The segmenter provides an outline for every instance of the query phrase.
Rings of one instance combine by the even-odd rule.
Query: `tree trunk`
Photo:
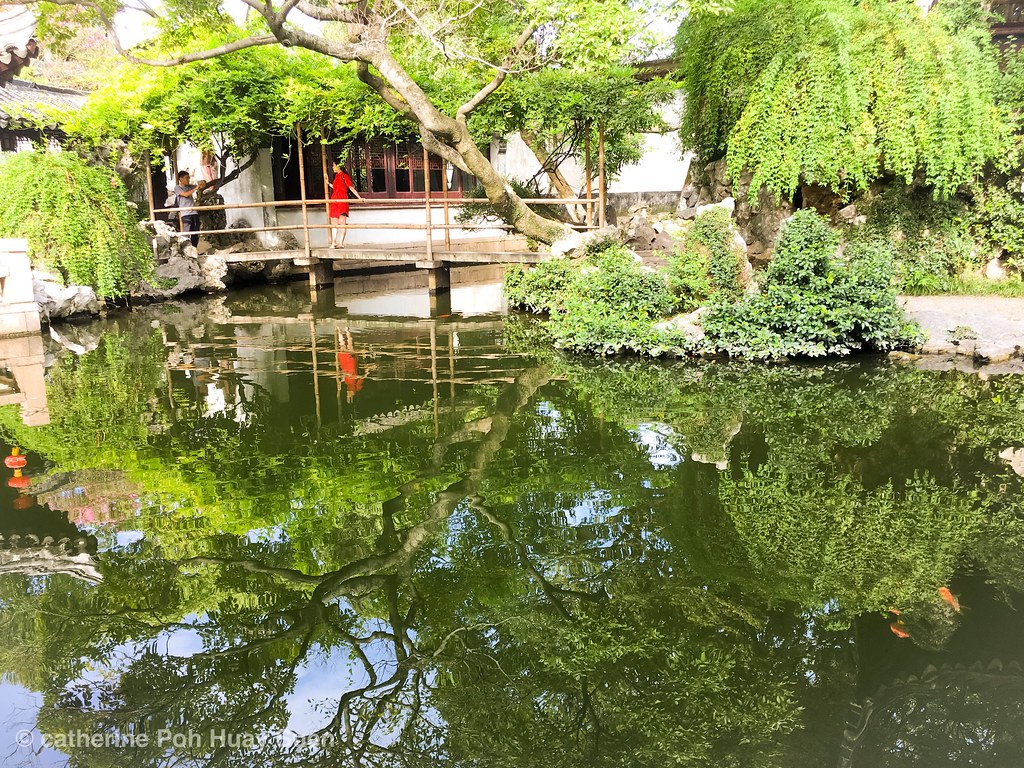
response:
[[[465,122],[470,109],[460,112],[458,119],[444,114],[432,103],[426,94],[393,57],[385,45],[373,45],[364,60],[366,64],[372,64],[380,73],[380,77],[372,74],[366,66],[359,67],[359,76],[399,113],[420,126],[421,137],[426,148],[453,163],[479,180],[490,203],[499,217],[514,229],[532,239],[549,245],[573,232],[569,226],[543,217],[528,207],[514,192],[476,145]],[[483,99],[474,101],[474,106],[478,105]]]
[[[532,131],[521,130],[520,135],[527,146],[533,153],[559,195],[564,198],[576,198],[576,192],[571,187],[557,166],[553,167],[549,165],[550,155],[539,138]],[[580,206],[567,203],[565,207],[568,214],[573,221],[579,223],[582,219]]]

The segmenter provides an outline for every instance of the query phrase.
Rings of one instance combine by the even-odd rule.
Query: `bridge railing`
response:
[[[361,207],[389,207],[407,209],[419,206],[424,210],[424,220],[420,222],[393,222],[359,223],[348,221],[343,227],[352,230],[400,230],[424,232],[428,240],[433,240],[435,231],[443,232],[446,246],[450,246],[450,233],[454,230],[491,230],[500,229],[511,231],[513,227],[503,222],[494,220],[451,222],[451,208],[476,203],[486,203],[486,199],[472,198],[424,198],[382,199],[349,199],[345,201],[355,210]],[[302,210],[305,214],[303,223],[205,229],[199,234],[251,234],[265,232],[302,231],[308,244],[310,231],[340,228],[328,221],[321,223],[307,221],[310,210],[326,210],[325,206],[340,201],[328,199],[303,200],[268,201],[195,206],[196,212],[287,208]],[[527,205],[576,206],[584,212],[584,223],[569,222],[575,229],[588,230],[603,227],[604,212],[597,210],[598,200],[594,198],[529,198],[522,201]],[[167,214],[177,218],[179,233],[182,228],[181,219],[187,209],[173,208],[151,208],[152,219],[158,214]],[[432,213],[434,209],[444,210],[443,223],[434,223]]]

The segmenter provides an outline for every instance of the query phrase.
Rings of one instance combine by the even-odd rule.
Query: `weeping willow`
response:
[[[687,96],[682,141],[709,159],[726,158],[730,176],[752,172],[751,195],[764,185],[778,196],[791,196],[801,183],[818,184],[845,195],[864,190],[875,179],[886,176],[929,185],[938,197],[948,195],[973,178],[999,153],[1004,123],[995,101],[998,69],[979,1],[949,0],[924,17],[911,0],[738,0],[733,14],[696,16],[682,25],[677,40]]]

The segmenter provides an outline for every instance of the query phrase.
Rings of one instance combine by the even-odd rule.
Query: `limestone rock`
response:
[[[998,453],[999,458],[1008,464],[1017,475],[1024,476],[1024,448],[1007,447]]]
[[[557,258],[564,257],[580,249],[583,244],[583,237],[582,233],[574,231],[559,239],[552,243],[550,250],[553,257]]]
[[[658,323],[653,327],[658,330],[665,331],[681,332],[688,339],[694,341],[700,341],[704,339],[705,333],[701,323],[702,316],[707,311],[707,307],[700,307],[691,313],[678,315]]]
[[[1008,277],[1008,273],[998,257],[994,257],[984,266],[984,277],[989,280],[997,281],[1004,280]]]
[[[806,184],[801,187],[803,206],[813,208],[823,215],[830,217],[836,214],[842,204],[842,198],[826,186],[814,184]]]
[[[619,240],[619,233],[617,228],[613,226],[608,226],[584,233],[573,232],[552,244],[550,250],[553,257],[580,256],[586,248],[593,243],[611,239]]]
[[[64,324],[63,328],[59,331],[52,326],[49,329],[50,338],[62,347],[77,355],[80,355],[93,350],[99,346],[101,334],[94,330],[92,325],[70,324]]]
[[[732,216],[736,209],[736,202],[734,198],[730,197],[726,197],[719,202],[702,205],[697,207],[695,217],[716,208],[723,208],[728,211],[729,215]]]
[[[1017,355],[1019,347],[1011,342],[996,340],[992,342],[979,344],[975,347],[974,356],[977,361],[990,364],[1006,362]]]
[[[276,283],[287,279],[291,274],[291,265],[286,261],[281,261],[271,262],[266,268],[263,273],[266,280],[271,283]]]
[[[225,256],[218,251],[201,256],[198,260],[200,279],[200,287],[203,291],[212,292],[224,290],[226,286],[223,280],[227,273],[227,262]]]
[[[54,275],[37,270],[33,275],[33,298],[39,306],[41,319],[45,322],[81,315],[98,315],[102,306],[95,292],[91,287],[74,285],[63,286]]]

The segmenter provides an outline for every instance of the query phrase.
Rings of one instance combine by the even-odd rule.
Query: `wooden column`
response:
[[[148,200],[149,208],[149,217],[150,221],[155,220],[154,190],[152,180],[152,170],[150,153],[148,150],[144,153],[143,162],[146,169],[146,175]]]
[[[430,326],[431,377],[432,384],[433,406],[433,417],[434,433],[435,439],[439,434],[439,400],[437,340],[437,334],[436,323],[432,322]]]
[[[603,119],[599,124],[599,147],[598,151],[599,157],[599,196],[598,201],[599,207],[598,218],[599,226],[602,227],[606,226],[607,220],[606,216],[607,196],[605,172],[605,127]]]
[[[442,159],[442,179],[443,201],[444,223],[445,227],[444,232],[444,239],[446,251],[451,249],[451,241],[449,213],[449,204],[448,197],[449,193],[448,176],[448,163]]]
[[[300,123],[295,124],[298,147],[298,162],[300,178],[300,197],[301,201],[304,241],[304,252],[307,262],[311,257],[311,253],[309,240],[308,219],[308,211],[305,178],[303,143],[302,131]]]
[[[427,261],[434,262],[433,245],[432,215],[430,193],[429,154],[425,146],[423,149],[424,180],[425,202],[426,226],[426,249]]]
[[[150,152],[147,150],[144,154],[143,160],[146,170],[147,191],[149,208],[149,218],[150,222],[155,222],[155,213],[154,192],[152,180],[152,169]],[[156,262],[158,256],[157,241],[157,237],[151,238],[151,247],[153,260]],[[164,207],[162,203],[161,207]]]
[[[323,183],[324,199],[329,198],[328,187],[328,174],[329,170],[327,160],[327,140],[322,130],[321,132],[321,161],[323,177]],[[325,206],[326,221],[328,225],[326,230],[328,237],[328,248],[333,244],[334,233],[330,225],[330,204],[328,201]]]
[[[310,330],[313,385],[315,404],[315,416],[318,430],[322,424],[321,407],[319,387],[319,370],[318,359],[317,336],[315,318],[311,318],[309,322]]]
[[[586,203],[587,217],[586,224],[589,226],[593,225],[594,220],[593,215],[593,200],[591,178],[591,133],[592,125],[588,124],[586,129],[585,148],[585,184],[587,204]]]

